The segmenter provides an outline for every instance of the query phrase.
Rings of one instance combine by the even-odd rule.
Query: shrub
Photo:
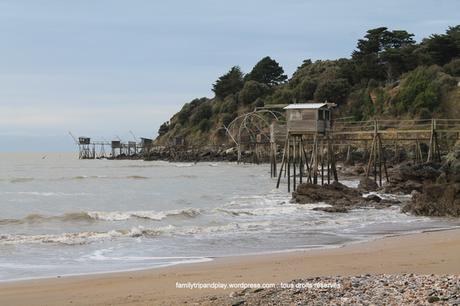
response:
[[[340,103],[344,102],[349,90],[349,85],[347,80],[342,78],[337,79],[328,79],[324,80],[319,83],[314,95],[315,100],[323,102],[327,100],[327,101],[336,103],[340,104]]]
[[[229,124],[233,121],[236,116],[235,114],[231,114],[227,113],[222,116],[222,124],[228,127]]]
[[[453,60],[449,63],[443,66],[444,71],[452,76],[456,77],[460,77],[460,57],[459,59],[455,59]]]
[[[202,104],[196,108],[190,118],[190,120],[193,124],[197,124],[201,122],[203,119],[207,119],[211,117],[212,115],[212,109],[209,103],[204,103],[206,104]]]
[[[241,91],[240,91],[238,96],[239,100],[240,101],[244,104],[250,104],[254,102],[257,98],[262,97],[269,92],[269,88],[267,85],[260,83],[256,81],[251,80],[246,82],[245,82],[244,86]]]
[[[227,96],[221,105],[220,110],[221,113],[232,113],[236,112],[237,108],[237,104],[236,100],[234,96],[230,95],[231,96]]]
[[[453,85],[454,87],[456,83],[455,79],[443,73],[438,66],[425,67],[421,66],[410,72],[405,75],[400,87],[400,90],[397,96],[397,109],[401,112],[408,111],[414,114],[421,108],[425,108],[432,112],[439,104],[441,99],[442,93],[449,90]]]
[[[294,92],[295,96],[298,101],[305,101],[312,100],[314,96],[315,91],[317,87],[317,83],[312,79],[308,78],[301,81],[299,85],[295,87]]]
[[[208,119],[203,119],[199,122],[198,126],[199,130],[203,132],[209,131],[209,130],[211,127],[211,121]]]

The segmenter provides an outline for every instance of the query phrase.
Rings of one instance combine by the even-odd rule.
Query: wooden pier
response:
[[[79,155],[78,153],[79,159],[104,159],[102,158],[110,159],[133,158],[137,157],[140,154],[148,154],[153,147],[153,139],[147,138],[141,138],[140,141],[130,141],[124,142],[119,139],[110,141],[105,141],[93,140],[89,137],[74,137],[72,133],[69,132],[78,147]]]
[[[366,177],[372,177],[381,187],[384,180],[389,181],[388,168],[388,160],[390,149],[394,155],[393,162],[399,162],[399,152],[403,150],[411,153],[414,162],[421,163],[435,161],[440,162],[443,155],[447,154],[451,146],[460,139],[460,119],[387,120],[354,121],[338,120],[331,122],[330,130],[322,132],[304,130],[303,132],[289,130],[289,119],[287,119],[288,126],[277,183],[278,189],[283,172],[287,180],[288,191],[295,190],[297,181],[301,184],[304,177],[311,183],[330,183],[331,177],[338,181],[336,166],[336,154],[341,148],[346,147],[348,160],[352,148],[364,148],[367,157],[367,164],[365,168]],[[271,162],[271,172],[273,177],[273,169],[277,168],[276,161],[274,157]],[[276,144],[271,155],[276,156]],[[273,143],[279,143],[279,139],[272,139]]]

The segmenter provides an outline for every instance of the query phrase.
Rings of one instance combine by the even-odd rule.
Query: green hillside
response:
[[[211,144],[225,144],[228,140],[222,127],[227,125],[238,115],[252,110],[256,107],[278,104],[299,103],[310,101],[327,101],[337,103],[340,117],[352,117],[356,120],[363,120],[371,118],[429,118],[433,117],[460,118],[460,26],[449,27],[444,34],[434,34],[420,42],[415,42],[414,35],[402,30],[390,30],[384,27],[369,30],[363,38],[357,41],[357,45],[350,58],[314,61],[304,60],[289,80],[278,62],[266,56],[258,62],[250,72],[245,75],[238,66],[232,67],[226,74],[218,78],[212,86],[215,98],[199,98],[185,104],[182,109],[160,127],[157,144],[166,144],[177,136],[184,137],[187,143],[196,145]]]

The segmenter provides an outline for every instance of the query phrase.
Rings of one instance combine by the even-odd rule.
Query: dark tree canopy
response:
[[[362,77],[369,79],[373,79],[382,80],[387,79],[391,80],[408,70],[413,68],[415,61],[412,53],[414,49],[415,42],[413,38],[414,35],[406,31],[400,30],[389,31],[386,27],[382,27],[369,30],[363,39],[358,40],[357,49],[352,54],[352,58],[357,64],[357,72]]]
[[[246,77],[247,80],[252,80],[270,86],[274,86],[286,81],[288,77],[284,73],[283,68],[279,64],[279,63],[267,56],[265,57],[256,64],[252,70]]]
[[[217,97],[222,99],[231,94],[235,94],[242,88],[244,83],[243,80],[243,74],[238,66],[233,66],[229,72],[220,77],[213,85],[213,91]]]
[[[164,122],[160,127],[158,131],[159,136],[161,136],[165,134],[169,131],[169,122]]]

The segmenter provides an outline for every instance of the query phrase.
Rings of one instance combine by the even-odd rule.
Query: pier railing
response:
[[[357,121],[344,121],[338,120],[334,122],[332,131],[333,135],[360,134],[375,134],[373,133],[386,134],[429,133],[433,131],[445,133],[460,133],[460,119],[416,119],[414,120],[379,120]]]

